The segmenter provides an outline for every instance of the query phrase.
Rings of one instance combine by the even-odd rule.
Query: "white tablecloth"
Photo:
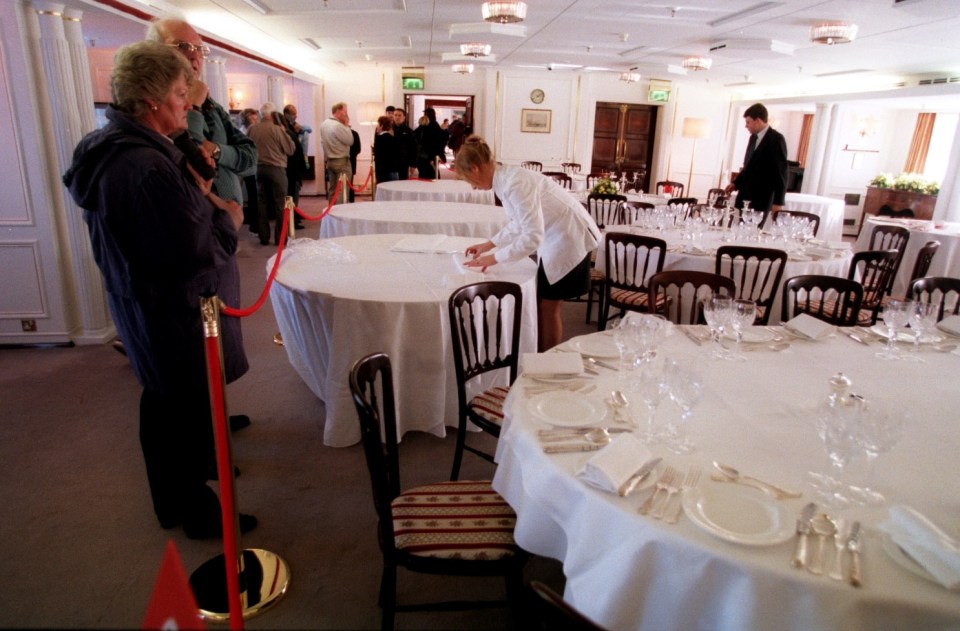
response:
[[[497,233],[507,220],[503,207],[463,202],[443,202],[398,201],[394,202],[369,202],[336,205],[330,213],[321,221],[320,238],[367,234],[406,233],[429,234],[443,234],[488,239]]]
[[[905,570],[886,555],[876,526],[886,515],[885,508],[853,509],[846,514],[864,522],[864,586],[858,589],[789,566],[794,540],[770,546],[750,547],[717,539],[684,516],[675,526],[636,513],[647,492],[621,498],[591,488],[573,475],[591,453],[544,454],[534,432],[547,425],[532,416],[524,387],[533,383],[524,377],[515,384],[506,407],[506,422],[498,444],[498,467],[493,485],[518,513],[516,539],[525,550],[562,561],[566,577],[565,600],[607,629],[759,631],[960,629],[960,596]],[[955,411],[960,408],[960,390],[956,386],[960,357],[947,353],[924,352],[925,363],[885,362],[873,358],[880,345],[865,346],[839,335],[824,342],[796,342],[786,352],[751,352],[742,364],[704,358],[698,363],[706,373],[704,398],[695,410],[687,431],[699,449],[689,456],[677,456],[655,444],[652,451],[683,471],[692,464],[702,468],[701,485],[720,485],[708,479],[713,459],[739,468],[741,472],[804,491],[804,497],[786,502],[791,514],[797,514],[813,493],[805,484],[805,472],[826,470],[826,455],[814,426],[813,409],[829,394],[827,379],[841,370],[853,381],[853,391],[868,397],[886,394],[899,399],[911,413],[903,440],[878,460],[877,483],[894,503],[908,502],[955,536],[960,532],[960,473],[955,460],[960,447]],[[660,357],[707,352],[676,332],[659,350]],[[590,397],[600,402],[614,386],[616,377],[604,371]],[[667,400],[658,411],[661,419],[677,418],[675,407]],[[629,391],[630,408],[643,420],[643,402]]]
[[[465,283],[451,254],[395,253],[389,249],[408,234],[354,236],[314,241],[293,241],[285,253],[270,295],[288,359],[309,388],[325,403],[324,444],[339,448],[360,442],[359,424],[348,386],[348,373],[356,359],[373,352],[386,352],[392,361],[397,402],[398,437],[411,429],[445,436],[445,425],[456,426],[458,405],[447,309],[449,294]],[[536,265],[529,259],[515,263],[498,265],[487,270],[484,278],[519,283],[524,292],[521,352],[536,351]],[[458,252],[474,240],[459,238]],[[267,271],[273,265],[273,257],[267,262]]]
[[[491,205],[495,204],[493,191],[487,190],[475,190],[464,180],[400,180],[381,183],[377,185],[376,194],[376,201],[431,201],[464,202]]]
[[[934,223],[911,219],[905,220],[868,216],[857,240],[855,247],[856,251],[863,251],[869,249],[871,234],[875,226],[882,224],[906,226],[910,228],[910,235],[892,291],[892,295],[899,296],[906,295],[918,252],[928,241],[938,241],[940,245],[931,263],[927,276],[944,276],[960,278],[960,223],[946,222],[937,222],[942,228],[934,228]]]
[[[691,245],[690,241],[680,241],[680,231],[673,230],[661,232],[653,231],[645,231],[633,226],[617,226],[614,231],[641,234],[663,239],[667,242],[668,250],[665,256],[663,270],[682,270],[701,271],[714,273],[716,269],[716,249],[721,245],[738,245],[784,249],[783,242],[738,242],[722,243],[720,231],[706,232],[700,245],[707,254],[695,254],[679,251],[682,245]],[[819,258],[815,260],[800,260],[788,259],[773,303],[769,324],[776,324],[780,322],[783,284],[787,279],[800,275],[815,274],[846,277],[852,255],[852,250],[837,250],[834,258]],[[597,251],[596,268],[603,273],[606,269],[605,241],[601,241]]]
[[[845,207],[844,200],[806,194],[794,193],[785,193],[785,209],[814,213],[820,217],[820,223],[817,236],[821,239],[829,241],[842,241],[843,224]]]

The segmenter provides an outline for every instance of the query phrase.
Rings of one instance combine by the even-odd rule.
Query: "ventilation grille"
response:
[[[960,77],[938,77],[940,78],[928,79],[924,79],[919,81],[918,85],[932,85],[941,84],[956,83],[960,83]]]

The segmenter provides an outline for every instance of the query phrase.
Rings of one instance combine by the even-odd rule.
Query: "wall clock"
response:
[[[533,89],[530,94],[530,100],[535,104],[540,104],[544,101],[545,95],[544,91],[541,89]]]

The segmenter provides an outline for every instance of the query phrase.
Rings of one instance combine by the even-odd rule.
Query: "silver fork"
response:
[[[641,514],[648,514],[660,492],[668,490],[668,486],[678,474],[676,470],[668,466],[655,484],[654,490],[637,511]]]
[[[666,510],[672,499],[680,490],[682,486],[682,476],[678,471],[677,473],[666,486],[666,490],[667,494],[657,508],[651,515],[658,520],[663,518]]]
[[[696,467],[691,467],[688,471],[680,492],[684,494],[687,490],[695,488],[698,485],[701,474],[700,468]],[[669,515],[666,522],[673,524],[677,523],[682,509],[682,502],[678,500],[676,507]]]

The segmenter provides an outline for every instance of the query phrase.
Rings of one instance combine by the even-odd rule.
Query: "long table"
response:
[[[609,629],[764,631],[960,629],[960,597],[904,568],[888,555],[875,525],[886,517],[886,508],[854,508],[842,514],[862,521],[866,529],[863,550],[864,585],[858,589],[790,566],[794,540],[766,546],[747,546],[719,539],[682,516],[675,526],[637,513],[647,491],[623,498],[591,488],[573,475],[591,453],[544,454],[535,430],[550,427],[531,411],[531,401],[546,394],[527,395],[527,387],[543,384],[521,376],[506,402],[506,419],[497,450],[499,464],[493,484],[517,512],[516,540],[527,551],[562,561],[566,578],[565,599],[594,621]],[[792,517],[813,496],[805,481],[807,472],[827,469],[826,456],[814,425],[815,409],[829,395],[828,379],[839,370],[852,379],[854,391],[869,398],[884,395],[899,400],[909,413],[904,439],[879,459],[877,482],[893,503],[909,503],[956,536],[960,519],[960,475],[955,465],[960,443],[955,411],[960,408],[960,390],[956,386],[960,357],[952,353],[922,352],[924,363],[884,362],[873,357],[880,345],[863,346],[839,334],[821,342],[795,342],[785,351],[758,350],[741,363],[706,358],[707,346],[697,347],[683,335],[674,334],[658,349],[658,357],[696,357],[705,374],[705,394],[686,429],[699,450],[681,457],[653,444],[652,451],[683,471],[690,465],[702,467],[701,488],[732,487],[709,479],[712,460],[732,465],[747,474],[804,491],[804,497],[784,502]],[[596,388],[587,395],[600,405],[617,383],[612,371],[589,380]],[[644,406],[635,392],[627,391],[631,410],[642,420]],[[677,417],[669,400],[657,412],[664,419]]]

